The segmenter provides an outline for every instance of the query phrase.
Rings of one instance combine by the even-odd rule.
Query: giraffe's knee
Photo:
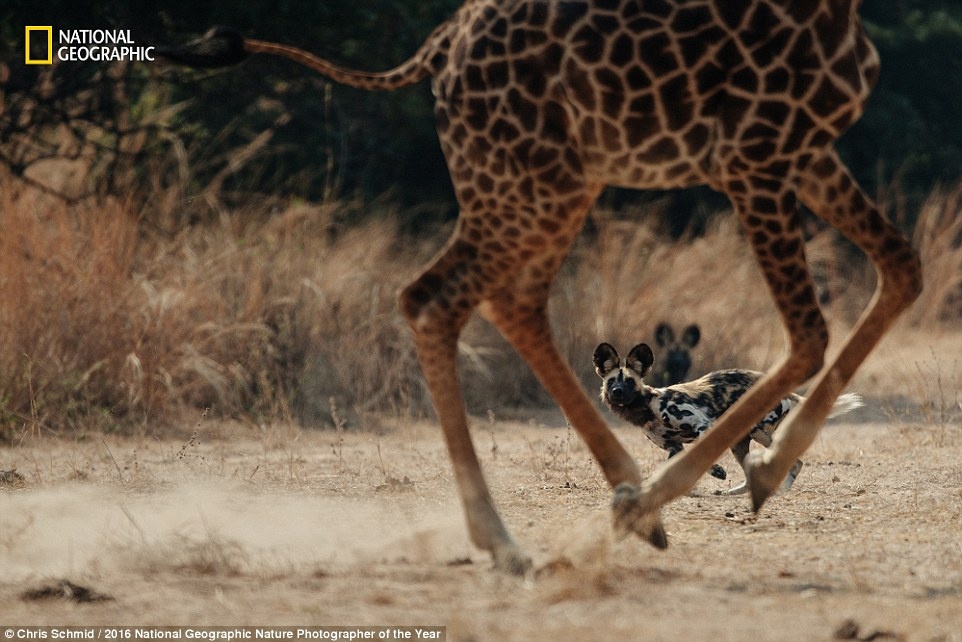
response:
[[[457,335],[460,331],[474,307],[469,297],[460,293],[441,277],[432,273],[425,273],[399,292],[399,308],[416,336]]]
[[[806,380],[818,373],[824,365],[825,355],[828,346],[829,338],[827,324],[818,306],[808,313],[800,331],[793,334],[791,344],[790,363],[799,381]]]
[[[423,275],[400,290],[398,298],[400,310],[412,328],[417,331],[419,325],[424,325],[422,317],[427,309],[437,300],[437,295],[442,285],[441,279],[430,275]]]
[[[886,240],[884,247],[884,257],[880,260],[881,282],[884,292],[893,298],[899,311],[904,310],[921,294],[923,287],[923,275],[921,261],[919,254],[904,237],[899,234]]]
[[[432,329],[459,331],[477,304],[483,283],[478,263],[478,254],[476,246],[455,237],[436,261],[411,283],[399,292],[399,304],[401,311],[416,334]]]
[[[814,376],[824,367],[826,344],[813,344],[801,350],[795,356],[795,364],[797,369],[800,374],[797,380],[802,381],[807,380]]]

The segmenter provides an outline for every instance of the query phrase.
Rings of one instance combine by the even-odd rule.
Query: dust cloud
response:
[[[72,577],[104,571],[171,572],[234,575],[251,574],[268,576],[297,571],[329,571],[361,564],[397,560],[445,562],[477,555],[467,538],[458,506],[421,506],[415,497],[390,495],[374,498],[337,498],[292,494],[264,493],[236,483],[193,483],[144,492],[76,484],[0,495],[0,573],[11,582],[40,577]]]

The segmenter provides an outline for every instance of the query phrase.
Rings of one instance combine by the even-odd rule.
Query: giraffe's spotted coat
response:
[[[474,543],[493,554],[496,566],[515,573],[528,572],[532,563],[513,541],[493,505],[470,438],[457,373],[458,337],[475,308],[501,331],[540,378],[582,436],[615,491],[615,522],[663,547],[667,542],[656,509],[686,491],[722,452],[717,443],[735,443],[796,386],[822,368],[828,335],[806,262],[796,208],[800,202],[843,233],[869,256],[879,273],[877,293],[853,333],[815,383],[808,399],[783,428],[795,438],[777,443],[752,479],[755,506],[772,491],[819,429],[840,389],[922,287],[918,254],[863,194],[833,150],[833,141],[860,116],[879,71],[878,58],[855,12],[860,0],[469,0],[447,21],[436,28],[412,58],[386,73],[349,71],[294,47],[247,39],[223,28],[184,48],[163,53],[185,64],[235,63],[251,53],[282,54],[340,82],[367,90],[393,89],[431,77],[439,137],[460,208],[459,221],[448,244],[400,295],[401,310],[411,325],[424,376],[443,429]],[[682,463],[667,466],[643,485],[637,466],[600,417],[553,342],[546,314],[550,285],[596,198],[606,185],[660,189],[706,184],[729,196],[791,339],[788,357],[713,427],[722,438],[695,442]]]

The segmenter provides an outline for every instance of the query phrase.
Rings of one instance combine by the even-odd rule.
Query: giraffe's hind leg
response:
[[[511,574],[524,575],[533,567],[530,558],[516,545],[498,514],[484,477],[470,436],[458,377],[456,360],[458,339],[461,329],[480,298],[478,281],[477,248],[463,241],[456,232],[446,248],[430,267],[400,293],[400,305],[413,330],[414,340],[425,379],[440,422],[464,509],[471,539],[476,546],[491,553],[496,567]]]
[[[878,280],[873,299],[849,335],[835,360],[820,372],[805,401],[789,415],[774,437],[772,447],[748,461],[754,508],[760,508],[792,466],[792,462],[811,444],[829,413],[834,402],[860,365],[899,315],[916,298],[922,287],[921,268],[918,256],[904,236],[884,219],[854,181],[833,151],[812,162],[799,179],[799,197],[813,212],[834,226],[868,255],[876,268]]]
[[[401,307],[413,330],[419,358],[445,438],[473,543],[492,554],[496,567],[515,574],[527,574],[532,562],[513,541],[495,507],[470,438],[456,367],[457,339],[470,313],[480,304],[480,312],[504,334],[561,406],[572,425],[577,429],[615,489],[616,514],[620,488],[637,489],[641,476],[634,461],[601,418],[553,343],[546,313],[550,284],[598,191],[572,189],[575,179],[568,177],[568,198],[506,213],[497,209],[464,208],[452,241],[433,264],[401,294]],[[634,522],[632,531],[647,537],[656,546],[665,546],[664,532],[656,518]],[[493,217],[502,223],[496,230],[483,223]],[[554,231],[549,242],[542,232],[524,232],[533,229]]]
[[[724,413],[714,426],[682,454],[671,459],[648,478],[635,498],[626,519],[646,520],[664,504],[688,491],[730,445],[745,437],[772,407],[821,367],[828,339],[827,328],[817,303],[814,287],[805,259],[802,234],[797,219],[794,185],[784,177],[783,163],[774,163],[770,174],[762,167],[731,176],[723,183],[746,232],[790,339],[789,354]]]

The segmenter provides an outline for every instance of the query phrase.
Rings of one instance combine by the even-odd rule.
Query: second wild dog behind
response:
[[[607,343],[601,343],[594,352],[593,361],[597,374],[602,378],[601,397],[605,405],[624,420],[643,429],[650,440],[668,453],[669,459],[681,452],[684,444],[691,443],[711,427],[717,419],[762,377],[764,373],[742,369],[733,369],[714,371],[694,380],[664,387],[652,387],[643,380],[652,370],[654,358],[651,348],[643,343],[632,348],[623,363],[614,347]],[[791,409],[805,399],[794,392],[780,401],[747,435],[732,446],[731,451],[739,465],[746,471],[745,461],[753,440],[767,447],[772,443],[772,434]],[[861,397],[855,393],[845,393],[838,398],[829,417],[841,415],[863,405]],[[804,463],[798,459],[784,481],[783,490],[790,489]],[[721,479],[727,478],[724,469],[716,463],[709,473]],[[731,490],[727,494],[740,494],[747,491],[747,471],[746,481]]]
[[[692,365],[691,351],[700,341],[700,327],[696,324],[692,324],[684,328],[678,340],[674,329],[668,322],[660,322],[655,331],[655,339],[660,349],[659,357],[656,361],[658,367],[652,370],[649,376],[653,385],[660,386],[667,386],[683,382],[687,377]]]

